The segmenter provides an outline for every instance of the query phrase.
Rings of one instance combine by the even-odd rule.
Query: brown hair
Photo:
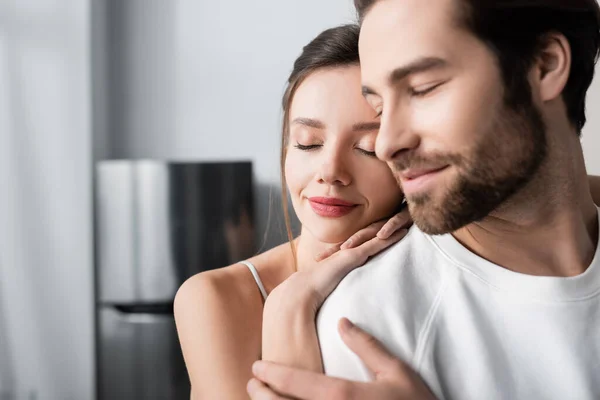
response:
[[[325,30],[304,47],[302,52],[295,62],[288,80],[282,103],[283,109],[283,116],[281,150],[280,164],[281,168],[281,185],[283,210],[288,238],[295,261],[296,259],[296,250],[288,211],[287,190],[287,185],[285,177],[285,163],[289,138],[289,128],[290,108],[295,92],[304,80],[312,73],[321,69],[359,64],[358,44],[359,26],[355,24],[348,24]]]
[[[600,9],[595,0],[459,0],[460,23],[487,45],[497,57],[507,92],[508,100],[513,105],[520,104],[524,101],[531,101],[531,92],[527,75],[545,41],[547,34],[554,32],[564,35],[570,44],[572,56],[570,76],[562,94],[566,106],[568,118],[580,135],[586,121],[585,108],[586,94],[593,78],[600,45]],[[361,21],[378,0],[353,0]]]

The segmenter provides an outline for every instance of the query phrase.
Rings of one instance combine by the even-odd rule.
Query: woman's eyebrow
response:
[[[325,124],[318,120],[310,118],[298,117],[300,118],[295,118],[292,122],[293,125],[302,125],[313,128],[318,129],[325,129]]]

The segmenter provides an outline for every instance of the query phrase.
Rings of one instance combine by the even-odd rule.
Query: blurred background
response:
[[[103,297],[104,264],[117,265],[145,245],[159,250],[182,242],[175,233],[150,240],[139,235],[147,218],[137,208],[162,209],[164,220],[152,224],[192,230],[198,239],[204,232],[200,225],[183,225],[171,209],[193,189],[200,200],[204,189],[213,187],[203,174],[225,177],[226,182],[236,182],[228,168],[242,165],[241,179],[243,192],[221,188],[218,195],[236,206],[234,222],[238,227],[246,206],[252,221],[251,251],[268,248],[285,241],[280,209],[279,164],[281,100],[287,76],[302,46],[325,28],[355,20],[351,0],[268,0],[257,2],[235,0],[0,0],[0,399],[78,399],[111,398],[101,391],[109,372],[128,362],[107,351],[109,333],[146,340],[150,349],[160,337],[148,338],[141,327],[168,314],[168,296],[144,297],[146,286],[133,298]],[[595,80],[588,98],[588,124],[584,131],[583,141],[589,173],[600,174],[600,80]],[[121,315],[118,328],[110,328],[101,317],[101,307],[110,307]],[[164,204],[145,204],[143,194],[166,195]],[[143,398],[174,398],[157,388]],[[186,260],[167,260],[172,270],[185,268]],[[141,398],[137,388],[129,388],[129,398]],[[108,160],[155,160],[122,164]],[[146,266],[140,255],[134,263],[138,267]],[[119,221],[130,221],[126,228],[114,225]],[[197,212],[201,216],[215,213],[211,209]],[[117,254],[114,264],[104,253]],[[227,232],[220,232],[219,240],[226,241]],[[136,324],[136,329],[122,328],[127,323]],[[186,175],[193,184],[184,185]]]

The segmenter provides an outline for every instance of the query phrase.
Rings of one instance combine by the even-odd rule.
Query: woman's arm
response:
[[[247,399],[246,385],[252,374],[251,369],[252,363],[260,358],[260,348],[262,317],[262,299],[254,283],[242,272],[234,266],[195,275],[184,283],[176,295],[174,307],[178,333],[192,388],[192,399]]]
[[[293,367],[316,372],[323,372],[320,349],[316,329],[315,319],[318,308],[316,303],[304,285],[305,279],[296,273],[289,278],[272,291],[267,299],[263,314],[262,347],[262,359]]]
[[[589,182],[591,194],[594,201],[596,205],[600,206],[600,176],[591,176],[590,174],[589,178]]]

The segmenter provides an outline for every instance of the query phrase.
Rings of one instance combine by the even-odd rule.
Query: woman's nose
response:
[[[348,186],[352,181],[351,173],[347,167],[345,157],[337,152],[333,154],[330,152],[322,163],[319,171],[318,178],[319,183],[323,183],[331,185],[344,186]]]

